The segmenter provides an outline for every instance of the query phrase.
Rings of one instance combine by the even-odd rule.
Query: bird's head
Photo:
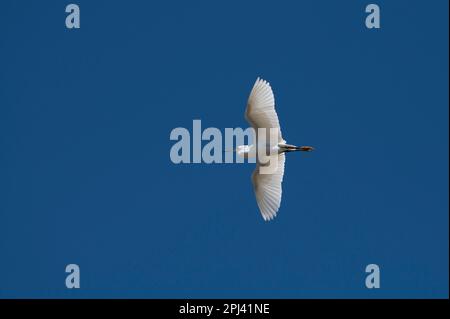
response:
[[[229,149],[225,149],[224,152],[237,152],[235,153],[245,152],[249,150],[249,146],[247,145],[239,145],[235,148]]]
[[[240,145],[233,149],[227,149],[223,151],[226,152],[233,152],[237,153],[237,156],[244,157],[244,158],[253,157],[253,149],[251,145]]]

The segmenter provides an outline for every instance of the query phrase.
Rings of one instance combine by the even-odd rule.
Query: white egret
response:
[[[254,144],[250,145],[241,145],[237,147],[236,151],[239,156],[248,157],[257,156],[257,147],[261,147],[258,141],[258,128],[266,128],[266,139],[262,139],[266,143],[263,147],[270,148],[266,151],[272,159],[275,155],[277,166],[274,172],[270,174],[265,174],[260,171],[260,167],[263,165],[258,159],[256,168],[252,175],[252,181],[257,203],[263,218],[267,221],[273,219],[276,215],[280,207],[282,192],[282,184],[284,172],[285,160],[285,153],[295,151],[304,151],[308,152],[314,149],[310,146],[298,146],[286,144],[286,141],[282,137],[278,117],[275,108],[275,102],[273,92],[269,83],[263,79],[257,78],[249,97],[245,114],[245,118],[254,129],[256,133],[256,140]],[[272,127],[277,134],[277,142],[275,146],[270,147],[270,141],[269,134]]]

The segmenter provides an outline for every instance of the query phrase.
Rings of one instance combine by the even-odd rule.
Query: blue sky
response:
[[[338,298],[448,297],[448,1],[375,1],[381,7],[381,30],[365,29],[365,1],[136,1],[75,1],[81,8],[81,30],[65,29],[65,1],[48,1],[3,1],[0,12],[0,297],[235,297]],[[192,127],[192,119],[201,119],[203,127],[248,127],[243,116],[249,91],[258,75],[272,83],[284,137],[292,144],[316,146],[317,152],[288,154],[282,204],[277,218],[267,224],[259,215],[250,180],[254,164],[206,164],[174,165],[170,160],[170,131],[176,127]],[[76,262],[81,267],[81,290],[65,289],[65,265]],[[377,263],[381,270],[381,288],[369,290],[364,286],[366,264]]]

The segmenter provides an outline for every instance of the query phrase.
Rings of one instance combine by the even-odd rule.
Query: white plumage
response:
[[[249,97],[245,114],[245,118],[255,130],[256,134],[256,138],[255,145],[258,145],[258,128],[266,128],[266,143],[270,143],[270,129],[275,128],[278,135],[277,144],[273,149],[277,152],[270,156],[270,161],[278,163],[276,169],[270,174],[265,174],[261,173],[260,168],[264,165],[257,161],[257,165],[252,175],[252,181],[257,203],[263,218],[267,221],[273,219],[276,215],[280,207],[282,194],[282,184],[285,166],[285,153],[295,151],[310,151],[314,148],[307,146],[303,146],[299,147],[287,144],[285,140],[283,140],[280,128],[279,121],[275,108],[275,101],[273,92],[269,83],[262,79],[258,78],[255,83],[252,89]],[[238,149],[241,156],[249,155],[251,152],[255,153],[255,147],[252,145],[248,146],[239,146]]]
[[[245,115],[246,119],[256,132],[258,128],[267,128],[266,133],[269,134],[270,128],[274,128],[278,129],[279,142],[284,142],[282,138],[278,116],[275,109],[275,101],[273,92],[270,85],[267,81],[258,78],[255,83],[248,99]],[[270,141],[267,137],[265,141]]]
[[[258,163],[257,166],[252,175],[252,182],[258,206],[265,221],[273,219],[276,215],[281,205],[282,189],[282,183],[284,174],[285,160],[285,153],[280,153],[282,154],[272,156],[278,156],[278,165],[275,173],[271,174],[260,174]]]

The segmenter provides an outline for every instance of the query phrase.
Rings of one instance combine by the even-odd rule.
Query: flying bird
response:
[[[263,218],[266,221],[272,220],[276,215],[280,207],[282,194],[282,184],[285,168],[285,152],[302,151],[309,152],[315,149],[310,146],[298,146],[287,144],[282,137],[278,116],[275,109],[275,101],[273,92],[269,83],[263,79],[257,78],[249,96],[245,113],[245,118],[254,129],[256,133],[256,141],[251,145],[241,145],[236,148],[236,153],[244,158],[253,157],[257,157],[256,168],[251,177],[257,203]],[[263,163],[259,161],[257,148],[263,147],[268,155],[269,162]],[[270,173],[263,173],[260,168],[269,164],[273,159],[278,166]],[[277,133],[276,144],[271,146],[269,133],[271,128]],[[261,139],[258,135],[258,128],[266,128],[266,139]],[[262,140],[263,146],[259,141]]]

